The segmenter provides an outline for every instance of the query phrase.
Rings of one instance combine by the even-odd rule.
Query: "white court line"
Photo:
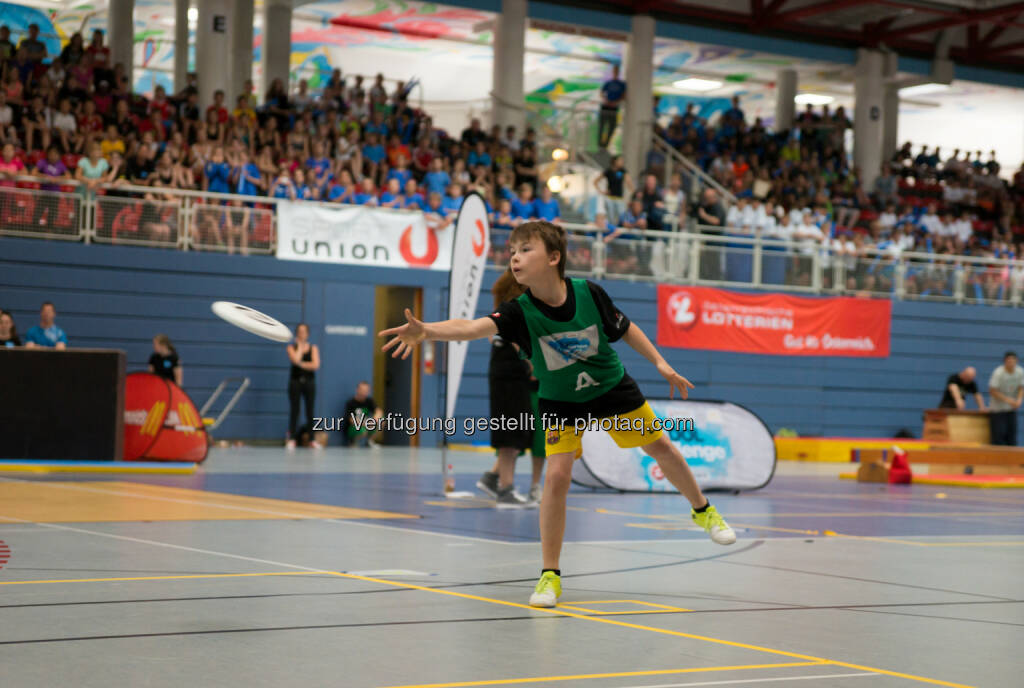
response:
[[[630,686],[624,688],[676,688],[696,686],[709,686],[733,684],[759,683],[785,681],[808,680],[831,678],[858,677],[875,676],[880,675],[874,672],[862,672],[856,673],[821,675],[786,677],[730,680],[695,682],[666,684]]]
[[[344,525],[350,525],[368,528],[383,529],[408,533],[453,538],[475,542],[504,545],[540,545],[538,532],[538,540],[529,542],[497,540],[463,535],[401,527],[353,520],[331,519],[304,519],[308,520],[317,520]],[[411,518],[407,522],[414,522]]]
[[[322,569],[297,565],[217,551],[178,545],[170,543],[127,536],[62,525],[36,522],[13,517],[0,515],[0,519],[19,523],[32,524],[49,529],[87,534],[125,541],[164,547],[204,554],[219,556],[269,565],[318,573],[330,574],[333,572]]]
[[[248,507],[222,504],[211,501],[200,501],[154,495],[124,490],[106,490],[98,488],[75,485],[59,484],[43,481],[34,481],[12,478],[0,477],[0,481],[7,482],[23,483],[35,485],[42,485],[57,489],[74,490],[109,495],[193,505],[264,514],[293,519],[311,519],[306,515]],[[340,508],[348,508],[329,505],[310,504],[309,507]],[[238,497],[248,497],[245,495],[230,495]],[[222,493],[208,493],[212,495]],[[329,520],[327,519],[314,519],[318,520]]]

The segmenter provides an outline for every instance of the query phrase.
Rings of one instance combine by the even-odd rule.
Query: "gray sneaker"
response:
[[[542,486],[539,484],[537,484],[532,486],[529,492],[528,500],[531,504],[538,505],[540,504],[542,493]]]
[[[497,498],[499,495],[499,478],[497,473],[487,471],[483,473],[483,474],[476,484],[478,488],[492,498]]]
[[[528,503],[522,496],[515,492],[514,486],[510,486],[500,490],[496,499],[496,509],[522,509],[528,507]]]

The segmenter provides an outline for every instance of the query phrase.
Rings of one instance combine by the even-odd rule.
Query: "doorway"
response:
[[[416,419],[420,414],[420,395],[422,348],[418,346],[407,360],[391,358],[391,352],[383,352],[379,349],[386,342],[382,341],[375,348],[373,374],[373,382],[376,398],[386,414],[391,413],[401,415],[394,420]],[[377,286],[375,297],[375,332],[405,323],[404,309],[409,308],[417,318],[422,318],[422,288],[395,286]],[[400,428],[386,430],[384,434],[384,444],[394,446],[419,446],[419,437],[415,434],[410,435]]]

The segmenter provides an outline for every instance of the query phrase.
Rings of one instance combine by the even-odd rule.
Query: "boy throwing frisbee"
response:
[[[586,280],[564,278],[567,239],[565,231],[552,223],[540,221],[520,224],[509,237],[510,267],[517,281],[528,289],[521,297],[501,304],[497,311],[485,318],[423,323],[406,310],[407,324],[380,332],[380,336],[392,336],[382,350],[394,350],[391,356],[405,358],[424,340],[457,341],[484,338],[496,334],[520,347],[531,360],[535,377],[539,380],[540,413],[545,420],[548,473],[540,506],[540,523],[543,559],[542,573],[529,602],[532,607],[555,607],[561,592],[559,560],[564,535],[567,497],[574,460],[581,455],[581,428],[599,419],[612,418],[610,434],[621,448],[640,447],[657,462],[664,475],[691,504],[692,519],[720,545],[735,543],[735,533],[704,496],[683,456],[655,424],[656,417],[633,379],[627,374],[610,343],[622,339],[652,363],[670,385],[670,397],[677,389],[685,400],[693,385],[668,364],[640,328],[617,309],[601,287]]]

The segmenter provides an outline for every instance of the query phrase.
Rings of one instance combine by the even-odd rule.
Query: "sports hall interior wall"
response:
[[[298,321],[307,321],[323,356],[317,382],[316,415],[339,416],[358,379],[372,378],[374,349],[382,343],[373,337],[375,288],[379,285],[423,287],[424,318],[439,319],[446,310],[448,273],[283,261],[270,257],[250,257],[0,238],[0,308],[12,310],[21,334],[37,323],[40,302],[53,300],[72,346],[125,349],[129,371],[145,369],[154,334],[165,333],[174,341],[185,367],[185,389],[200,406],[223,377],[249,376],[253,384],[216,435],[221,438],[283,439],[286,430],[288,362],[284,347],[229,326],[209,311],[214,300],[235,300],[273,315],[293,328]],[[1024,310],[984,306],[894,301],[890,357],[884,358],[786,357],[663,348],[666,359],[696,385],[692,398],[728,400],[751,408],[775,431],[785,426],[803,435],[882,437],[906,427],[919,435],[922,409],[937,406],[945,377],[969,364],[977,367],[982,388],[1006,350],[1016,348],[1024,337]],[[487,443],[486,433],[466,438],[461,431],[464,418],[488,415],[487,342],[471,342],[456,411],[459,432],[449,441]],[[608,281],[601,282],[618,306],[654,340],[657,314],[655,285]],[[649,397],[665,396],[668,388],[653,367],[623,343],[615,345],[626,367]],[[443,416],[443,374],[422,376],[422,415]],[[489,287],[499,273],[488,271],[478,309],[480,317],[490,312]],[[325,334],[327,325],[365,326],[367,335]],[[440,435],[423,436],[422,446],[434,446]],[[437,345],[438,369],[443,371],[443,346]]]

